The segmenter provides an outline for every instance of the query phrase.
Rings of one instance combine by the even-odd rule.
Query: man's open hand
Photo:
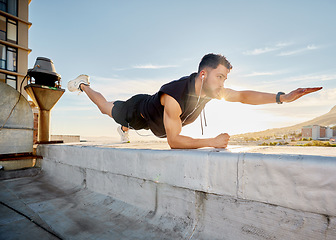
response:
[[[292,102],[305,95],[311,93],[318,91],[322,89],[322,87],[317,87],[313,88],[299,88],[287,94],[281,96],[280,100],[283,102]]]
[[[230,137],[227,133],[223,133],[217,136],[218,137],[213,138],[212,145],[212,147],[217,148],[226,148],[228,144],[228,142],[230,138]]]

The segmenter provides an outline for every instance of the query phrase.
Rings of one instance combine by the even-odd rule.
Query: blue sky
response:
[[[323,90],[303,98],[292,104],[252,106],[215,100],[209,103],[206,110],[208,125],[203,136],[214,136],[222,131],[233,134],[291,125],[316,117],[329,111],[336,103],[336,71],[335,66],[336,46],[335,17],[336,2],[331,0],[313,1],[309,0],[255,1],[119,1],[87,1],[83,0],[61,1],[49,1],[35,0],[30,3],[29,19],[32,23],[29,33],[29,46],[32,50],[29,56],[29,68],[33,67],[37,57],[47,57],[53,60],[56,70],[62,77],[62,87],[66,88],[67,82],[82,73],[90,75],[92,88],[102,92],[108,100],[126,99],[137,93],[153,94],[165,83],[197,71],[198,64],[202,56],[210,52],[224,54],[231,62],[233,67],[225,86],[238,90],[248,89],[275,93],[279,91],[289,92],[299,87],[308,87],[323,86]],[[85,94],[78,95],[67,91],[52,111],[52,134],[77,134],[83,136],[116,136],[116,125],[113,120],[100,114],[99,110],[89,101]],[[200,137],[200,123],[197,121],[183,130],[184,134],[196,137]]]

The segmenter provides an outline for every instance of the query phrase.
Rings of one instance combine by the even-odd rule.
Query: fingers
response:
[[[312,88],[299,88],[293,91],[288,94],[286,94],[286,100],[283,101],[290,102],[294,101],[296,100],[307,94],[315,92],[320,90],[324,87],[314,87]]]
[[[318,91],[322,89],[324,87],[315,87],[313,88],[300,88],[296,90],[300,93],[309,93]]]
[[[230,135],[226,133],[221,133],[220,136],[224,137],[226,140],[226,138],[229,139],[230,137]]]
[[[305,92],[308,93],[310,93],[318,91],[322,89],[322,87],[317,87],[313,88],[306,88]]]
[[[229,134],[225,133],[222,133],[220,134],[216,137],[214,139],[213,147],[218,148],[226,148],[228,144],[229,138],[230,138]]]
[[[297,90],[293,91],[293,93],[296,92],[298,94],[304,95],[307,94],[318,91],[322,89],[322,87],[317,87],[313,88],[298,88]]]
[[[230,135],[226,133],[223,133],[219,135],[222,137],[222,143],[224,146],[226,148],[228,144],[229,138],[230,140]]]
[[[322,89],[322,87],[317,87],[319,88],[306,88],[300,89],[299,93],[298,91],[298,96],[296,97],[300,97],[314,92],[318,91]]]

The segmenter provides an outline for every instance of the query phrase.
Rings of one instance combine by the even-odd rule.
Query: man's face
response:
[[[228,73],[230,72],[227,68],[220,64],[216,69],[208,68],[205,71],[205,76],[203,84],[203,90],[206,95],[211,98],[218,98],[220,94],[224,87],[224,83],[227,78]]]

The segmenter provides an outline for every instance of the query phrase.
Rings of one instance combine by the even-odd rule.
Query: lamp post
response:
[[[48,143],[50,139],[50,114],[51,110],[55,105],[60,98],[64,93],[66,89],[61,89],[60,81],[61,77],[56,71],[52,61],[48,58],[38,57],[35,63],[34,68],[28,70],[28,76],[33,77],[35,81],[34,83],[31,83],[25,86],[25,90],[32,99],[35,104],[39,108],[38,129],[38,143]]]

